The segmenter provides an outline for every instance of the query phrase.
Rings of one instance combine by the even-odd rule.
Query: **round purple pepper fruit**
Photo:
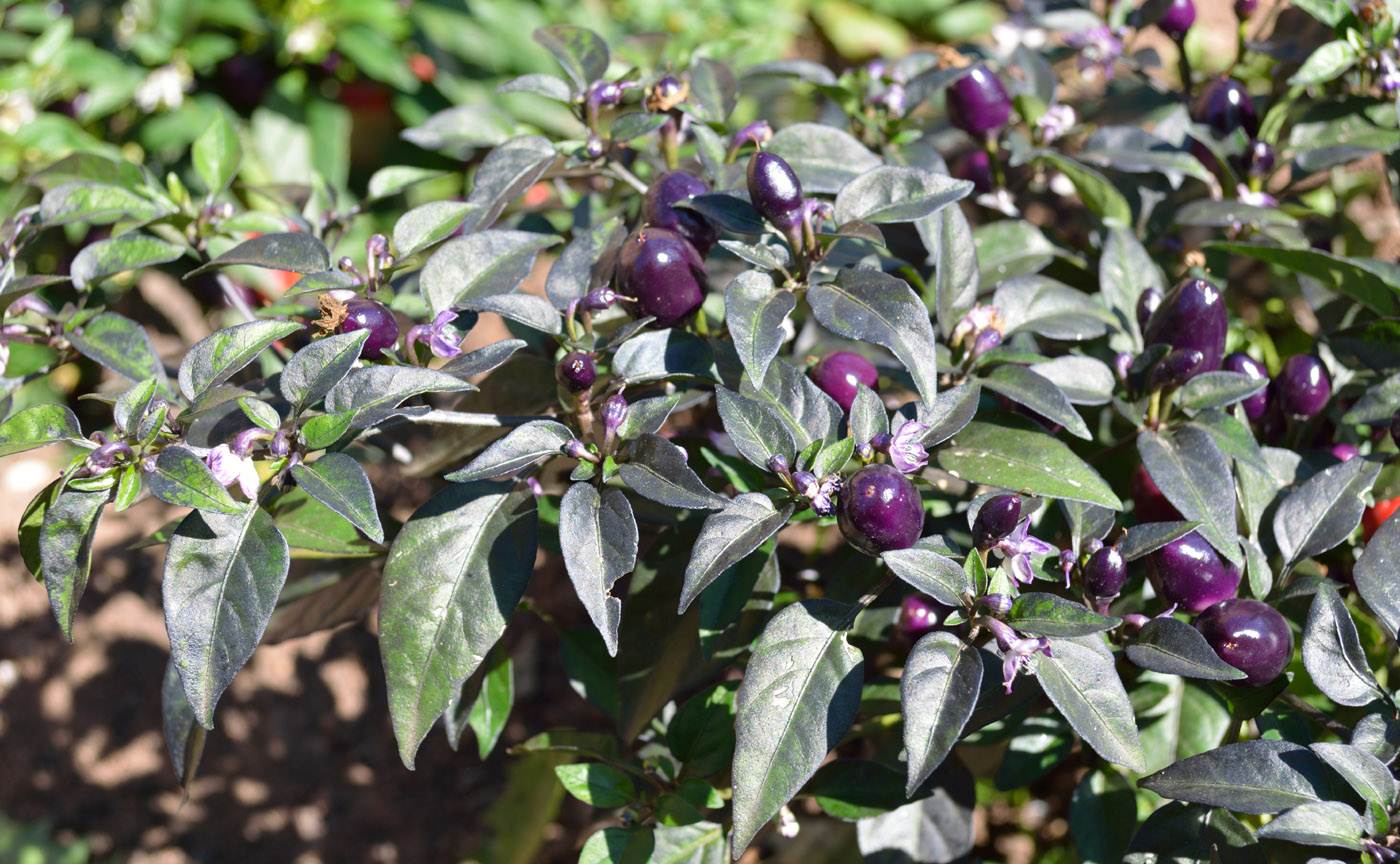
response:
[[[1140,329],[1145,330],[1151,317],[1161,305],[1164,296],[1157,289],[1149,287],[1143,290],[1136,305],[1136,316]]]
[[[662,228],[646,228],[633,233],[625,240],[619,256],[618,279],[621,294],[634,298],[630,305],[638,316],[655,316],[654,326],[660,328],[675,326],[701,307],[706,293],[706,273],[703,261],[692,245],[681,234]]]
[[[1143,332],[1145,345],[1167,344],[1174,349],[1192,349],[1202,352],[1202,361],[1197,373],[1219,369],[1224,354],[1228,318],[1224,297],[1216,286],[1204,279],[1185,279],[1164,297],[1161,304],[1151,315]]]
[[[916,642],[925,635],[941,628],[941,623],[953,609],[926,595],[920,594],[910,594],[902,601],[900,614],[897,625],[897,632],[912,642]]]
[[[1268,380],[1267,372],[1264,366],[1243,352],[1234,352],[1223,359],[1222,370],[1246,375],[1255,380]],[[1246,415],[1252,421],[1261,419],[1268,412],[1270,389],[1266,387],[1241,401]]]
[[[685,208],[675,208],[675,204],[710,192],[709,186],[701,179],[686,172],[677,170],[663,173],[652,182],[643,200],[642,217],[645,224],[674,231],[689,240],[703,258],[717,244],[718,234],[712,223],[696,211]]]
[[[1227,76],[1221,76],[1213,79],[1204,86],[1196,100],[1192,113],[1193,120],[1208,126],[1218,135],[1227,135],[1242,127],[1252,139],[1258,134],[1259,120],[1254,104],[1243,84]]]
[[[1170,4],[1156,23],[1161,30],[1174,40],[1180,42],[1186,35],[1194,23],[1196,16],[1196,11],[1193,0],[1171,0]]]
[[[385,350],[395,347],[399,338],[399,325],[393,313],[384,304],[366,298],[356,297],[344,302],[346,317],[339,327],[340,333],[348,333],[363,330],[369,331],[369,335],[361,346],[360,357],[374,359],[382,357]]]
[[[747,184],[752,204],[764,218],[780,230],[786,232],[798,225],[802,214],[803,197],[800,181],[787,162],[775,154],[759,151],[751,158],[747,168]]]
[[[592,388],[597,378],[596,364],[592,356],[584,352],[576,351],[565,355],[559,362],[556,368],[556,376],[560,384],[571,393],[577,394],[586,392]]]
[[[1253,15],[1257,8],[1258,4],[1258,0],[1235,0],[1234,5],[1234,11],[1238,20],[1243,21],[1247,20]]]
[[[1331,395],[1331,382],[1320,360],[1310,355],[1294,355],[1285,362],[1275,383],[1283,412],[1303,417],[1312,417],[1324,408]]]
[[[1004,494],[990,498],[981,506],[972,524],[972,534],[974,545],[980,550],[990,549],[1010,534],[1015,528],[1020,519],[1022,507],[1019,494]]]
[[[1001,79],[984,65],[976,64],[963,76],[947,88],[946,105],[949,121],[957,128],[976,138],[982,138],[999,129],[1009,120],[1012,110],[1011,99]]]
[[[1180,521],[1184,518],[1165,496],[1150,475],[1144,465],[1139,464],[1134,470],[1130,478],[1130,496],[1134,502],[1134,511],[1138,524],[1169,521]]]
[[[1239,587],[1241,576],[1240,572],[1221,559],[1212,547],[1197,532],[1192,531],[1151,553],[1146,557],[1147,573],[1157,593],[1166,603],[1175,604],[1180,610],[1195,614],[1223,600],[1234,597]]]
[[[1117,546],[1105,546],[1092,553],[1083,568],[1083,585],[1086,593],[1095,598],[1112,598],[1120,593],[1127,576],[1127,563]]]
[[[1293,655],[1293,634],[1287,622],[1279,612],[1261,601],[1245,598],[1231,598],[1213,605],[1203,611],[1193,623],[1222,661],[1246,674],[1246,678],[1235,683],[1244,686],[1261,686],[1275,680],[1286,668]]]
[[[909,548],[919,539],[923,524],[923,507],[917,488],[905,475],[891,465],[877,463],[863,467],[852,476],[840,496],[838,511],[838,524],[842,533],[853,546],[868,554],[877,555],[887,551]]]
[[[995,187],[995,182],[989,155],[986,150],[977,149],[970,151],[956,161],[951,169],[952,176],[972,182],[974,191],[979,194],[986,194],[992,192]]]
[[[815,385],[839,404],[844,412],[848,414],[858,391],[858,385],[863,384],[873,390],[877,390],[878,372],[872,363],[861,355],[847,351],[836,351],[824,357],[810,369],[809,376]]]
[[[1356,445],[1344,442],[1332,445],[1329,449],[1330,454],[1341,462],[1345,462],[1358,457],[1360,452]]]
[[[1244,154],[1245,173],[1252,178],[1263,178],[1268,176],[1274,169],[1276,162],[1276,153],[1273,147],[1268,142],[1256,140],[1249,145]]]
[[[1178,388],[1197,375],[1204,371],[1205,356],[1200,350],[1188,348],[1180,348],[1170,352],[1154,367],[1150,380],[1149,389],[1153,390]]]

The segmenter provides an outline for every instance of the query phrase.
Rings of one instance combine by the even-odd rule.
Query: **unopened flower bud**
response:
[[[595,159],[601,157],[604,152],[603,142],[595,134],[590,134],[585,145],[584,152],[587,157]]]
[[[584,442],[576,439],[572,439],[561,446],[561,452],[568,457],[581,461],[586,461],[596,463],[600,460],[596,457]]]
[[[611,287],[603,287],[592,291],[585,295],[580,304],[583,309],[591,311],[596,311],[610,308],[617,300],[617,293]]]
[[[996,593],[985,595],[978,602],[994,616],[1003,616],[1009,613],[1012,607],[1014,602],[1013,598],[1005,594]]]
[[[771,141],[774,133],[770,124],[765,120],[760,120],[742,127],[733,137],[731,146],[735,150],[750,142],[760,146],[765,145]]]
[[[1134,360],[1134,355],[1130,352],[1120,352],[1113,358],[1113,368],[1116,375],[1120,381],[1126,382],[1129,370]]]
[[[770,471],[782,477],[790,477],[790,470],[787,458],[782,453],[776,453],[769,457],[768,464]]]
[[[269,448],[271,455],[276,458],[285,458],[290,452],[290,447],[289,438],[286,430],[279,430],[273,438]]]
[[[618,429],[626,420],[629,412],[628,403],[620,393],[608,398],[604,404],[603,417],[605,432],[608,436],[615,435]]]
[[[248,455],[257,441],[271,438],[273,434],[259,427],[252,427],[243,430],[236,435],[230,448],[234,454],[243,457]]]

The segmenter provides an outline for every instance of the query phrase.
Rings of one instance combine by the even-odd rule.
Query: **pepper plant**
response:
[[[1097,14],[1076,6],[1027,17],[1013,50],[938,49],[842,71],[795,59],[739,70],[709,56],[622,70],[596,33],[562,25],[535,32],[562,70],[511,79],[500,90],[550,99],[573,117],[573,133],[552,139],[518,123],[498,147],[467,152],[465,195],[437,194],[452,171],[410,164],[381,167],[360,200],[247,174],[247,129],[220,112],[166,177],[105,155],[81,152],[32,175],[26,205],[6,217],[0,282],[7,364],[0,456],[64,442],[77,454],[24,511],[18,542],[66,637],[81,611],[99,517],[151,496],[189,512],[157,531],[171,659],[164,687],[165,731],[177,777],[191,781],[223,693],[274,621],[283,638],[375,614],[392,723],[406,769],[438,725],[456,746],[469,726],[483,758],[494,750],[512,708],[513,663],[502,637],[511,627],[552,626],[580,713],[579,729],[532,729],[515,754],[555,753],[564,789],[612,816],[581,843],[581,861],[714,861],[781,846],[816,815],[848,822],[869,860],[953,861],[973,853],[974,783],[1016,790],[1055,770],[1079,774],[1066,819],[1081,861],[1391,860],[1400,720],[1390,683],[1400,608],[1397,446],[1400,429],[1400,271],[1339,226],[1334,167],[1379,152],[1380,195],[1389,197],[1400,138],[1385,72],[1395,62],[1385,7],[1313,0],[1272,15],[1315,18],[1338,39],[1300,57],[1281,18],[1271,40],[1241,39],[1240,80],[1163,68],[1152,50],[1123,54],[1125,42],[1155,27],[1183,45],[1196,13],[1187,0]],[[136,273],[150,268],[211,289],[232,324],[163,359],[142,324],[115,310]],[[94,394],[112,416],[84,429],[69,405],[26,401],[24,386],[71,362],[104,366],[126,383]],[[372,482],[405,461],[440,488],[403,523],[386,518]],[[531,574],[562,565],[588,627],[571,627],[540,610]],[[476,113],[458,105],[404,134],[419,145],[459,156]],[[249,291],[257,268],[300,274],[284,295]],[[81,242],[65,268],[43,266],[72,237]],[[1060,101],[1109,80],[1104,101]],[[509,336],[462,347],[497,320]]]

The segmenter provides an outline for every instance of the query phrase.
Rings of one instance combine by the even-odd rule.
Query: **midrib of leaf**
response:
[[[1079,682],[1062,667],[1055,663],[1056,670],[1064,680],[1068,681],[1075,693],[1079,696],[1082,703],[1088,706],[1101,727],[1111,732],[1112,738],[1131,754],[1132,748],[1126,746],[1126,741],[1120,733],[1101,712],[1097,703],[1087,697],[1084,690],[1079,686]],[[1142,748],[1139,743],[1139,751]]]
[[[802,685],[796,692],[791,702],[792,708],[785,715],[787,721],[784,725],[786,738],[793,719],[803,700],[796,694],[805,694],[818,668],[827,657],[833,642],[840,638],[844,631],[832,628],[829,636],[822,640],[823,644],[817,660],[809,666],[802,680]],[[768,750],[768,757],[765,761],[762,775],[763,783],[760,787],[760,793],[767,784],[780,747],[773,747]],[[774,652],[779,648],[811,641],[811,637],[798,637],[781,642],[773,646]],[[755,696],[755,701],[766,696],[783,679],[779,678],[772,682]]]
[[[248,508],[237,535],[238,541],[235,548],[235,554],[230,555],[224,565],[219,583],[218,595],[214,607],[214,625],[210,639],[206,641],[207,649],[200,658],[206,673],[212,664],[214,648],[218,635],[218,623],[223,617],[223,608],[229,580],[235,564],[240,558],[247,535],[258,509]],[[201,695],[205,697],[209,678],[207,674],[202,677]]]
[[[928,733],[924,738],[924,752],[921,760],[927,761],[927,754],[932,746],[934,734],[938,731],[938,720],[947,713],[945,706],[958,664],[961,659],[966,643],[960,643],[957,653],[947,668],[948,672],[944,677],[943,686],[937,691],[938,716],[930,726]],[[920,766],[916,780],[911,777],[906,782],[906,797],[911,794],[914,788],[929,776],[937,766],[931,767],[925,764]],[[916,681],[929,674],[934,670],[926,670],[912,680]]]

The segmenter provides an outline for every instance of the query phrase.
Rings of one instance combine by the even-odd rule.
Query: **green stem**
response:
[[[984,148],[989,158],[989,165],[993,173],[994,185],[996,189],[1001,190],[1006,188],[1006,180],[1004,170],[999,160],[999,143],[996,131],[987,134],[984,140]]]
[[[1161,408],[1161,389],[1153,391],[1151,395],[1148,411],[1147,420],[1147,427],[1156,430],[1158,427]]]

